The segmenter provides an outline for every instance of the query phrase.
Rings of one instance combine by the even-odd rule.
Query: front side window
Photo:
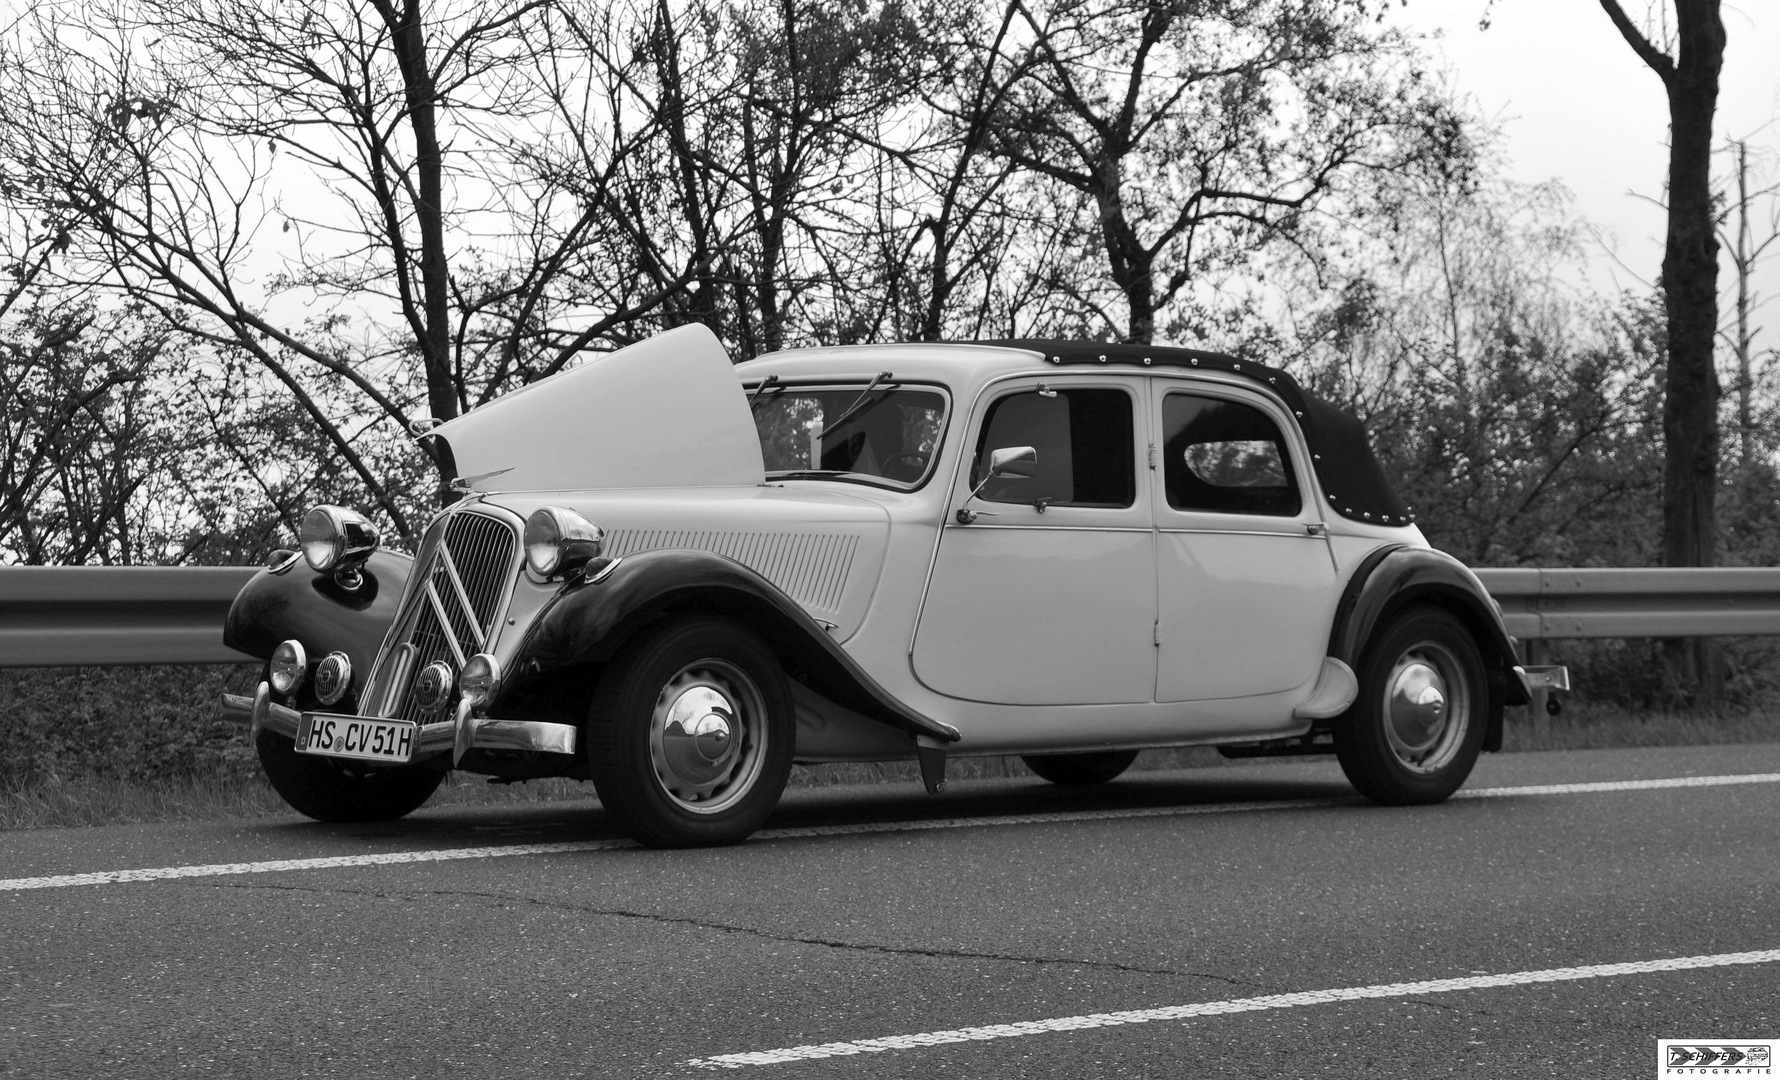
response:
[[[981,482],[993,450],[1029,446],[1036,450],[1035,476],[992,478],[978,496],[986,501],[1108,508],[1132,507],[1136,498],[1133,399],[1121,389],[1039,389],[1006,395],[991,404],[978,440],[971,479],[973,488]]]
[[[1224,512],[1290,516],[1298,514],[1301,505],[1289,452],[1277,424],[1258,408],[1232,401],[1183,393],[1170,393],[1163,399],[1163,438],[1164,480],[1169,505],[1176,510]]]
[[[946,398],[936,390],[888,385],[867,390],[869,382],[854,385],[811,388],[770,386],[754,399],[753,410],[767,474],[783,477],[804,476],[888,482],[898,485],[913,485],[924,479],[932,465],[944,426]]]

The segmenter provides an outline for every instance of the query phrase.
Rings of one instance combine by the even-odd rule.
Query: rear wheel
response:
[[[1359,673],[1359,697],[1334,729],[1335,750],[1345,774],[1359,792],[1376,802],[1395,805],[1431,803],[1445,799],[1463,783],[1476,762],[1485,733],[1488,704],[1483,662],[1479,648],[1465,625],[1445,610],[1419,606],[1405,609],[1374,637],[1363,657]]]
[[[606,668],[591,702],[587,728],[588,764],[601,802],[634,839],[658,848],[735,843],[759,828],[777,804],[790,772],[794,734],[792,704],[785,676],[775,656],[756,635],[730,619],[702,616],[674,620],[634,641]]]
[[[1135,760],[1138,751],[1104,751],[1066,754],[1023,755],[1021,760],[1033,773],[1051,782],[1064,785],[1081,786],[1105,783],[1122,774]]]
[[[443,781],[444,771],[416,766],[395,767],[375,766],[295,752],[293,740],[270,731],[261,731],[256,741],[256,751],[268,780],[287,804],[300,813],[322,822],[362,822],[397,819],[420,807]]]

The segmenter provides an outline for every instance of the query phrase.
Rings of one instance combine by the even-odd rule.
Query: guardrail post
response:
[[[1531,700],[1528,705],[1533,721],[1533,737],[1536,744],[1543,744],[1550,736],[1550,715],[1547,709],[1551,691],[1541,688],[1531,691]],[[1527,666],[1549,664],[1550,647],[1545,639],[1531,639],[1522,642]]]

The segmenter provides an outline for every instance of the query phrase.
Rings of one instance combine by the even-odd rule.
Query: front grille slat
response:
[[[520,540],[514,525],[485,513],[467,510],[450,514],[427,532],[389,645],[392,651],[407,643],[414,649],[411,664],[380,663],[364,696],[366,702],[394,702],[391,718],[426,723],[444,718],[437,713],[424,713],[412,702],[412,680],[431,663],[442,659],[458,670],[457,651],[465,657],[491,648],[501,615],[501,607],[517,567]],[[391,681],[401,682],[391,694]],[[456,581],[446,562],[456,569]]]

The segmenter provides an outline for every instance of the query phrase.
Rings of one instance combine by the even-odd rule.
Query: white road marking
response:
[[[385,865],[619,849],[638,846],[627,839],[411,851],[238,863],[210,864],[124,870],[0,880],[0,891],[34,889],[303,870]]]
[[[588,841],[441,849],[237,863],[209,864],[0,879],[0,892],[247,874],[612,850],[637,847],[629,840]],[[1355,797],[1348,797],[1046,813],[989,817],[957,818],[767,829],[754,833],[752,842],[786,839],[1144,818],[1160,818],[1354,805]],[[1755,784],[1780,783],[1780,772],[1696,777],[1484,788],[1458,791],[1453,799],[1567,795]]]
[[[1438,993],[1594,979],[1668,971],[1780,962],[1780,949],[1516,972],[1511,973],[1278,994],[1147,1009],[1083,1015],[730,1054],[685,1061],[681,1065],[705,1068],[734,1068],[1036,1035],[1054,1032],[1191,1019],[1199,1017],[1370,999],[1411,997]]]

